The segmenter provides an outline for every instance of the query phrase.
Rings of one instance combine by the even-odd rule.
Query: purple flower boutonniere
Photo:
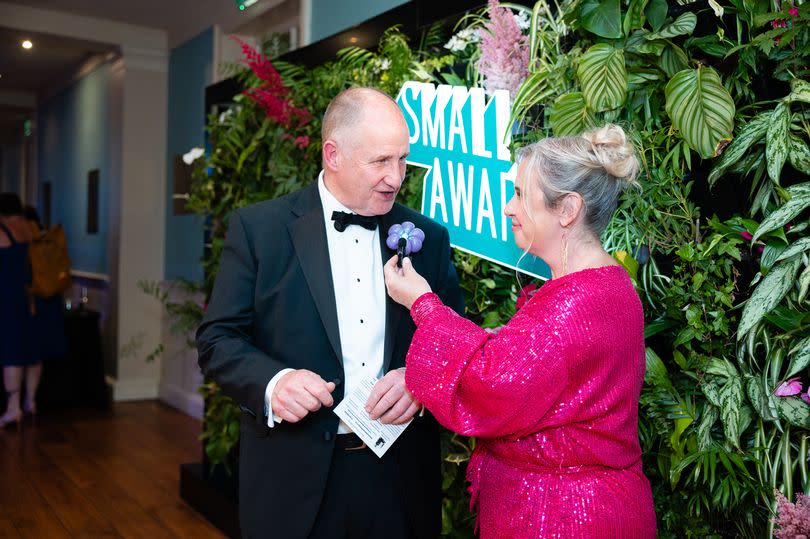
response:
[[[401,262],[403,257],[419,251],[422,247],[425,237],[425,233],[408,220],[400,224],[394,224],[389,228],[386,243],[389,248],[397,251],[398,259],[398,266],[401,267]]]

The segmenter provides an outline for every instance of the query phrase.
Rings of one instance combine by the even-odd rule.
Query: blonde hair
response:
[[[524,206],[529,218],[534,220],[527,202],[535,183],[541,189],[548,209],[555,208],[563,197],[576,192],[582,197],[584,205],[584,225],[598,238],[609,222],[617,206],[618,197],[622,190],[629,186],[640,187],[635,179],[640,167],[634,147],[629,141],[623,129],[615,124],[607,124],[601,127],[584,133],[577,137],[546,138],[517,151],[516,160],[518,164],[526,163],[527,180],[524,184]]]

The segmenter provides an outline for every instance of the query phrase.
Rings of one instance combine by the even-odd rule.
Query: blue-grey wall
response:
[[[41,189],[42,182],[52,182],[52,224],[60,223],[65,227],[72,269],[103,274],[109,274],[107,255],[107,231],[110,166],[110,67],[106,63],[83,77],[68,88],[41,104],[38,109],[38,179]],[[99,230],[97,234],[87,234],[87,184],[88,172],[94,169],[100,170],[98,218]]]
[[[21,189],[22,157],[22,144],[15,145],[0,145],[0,192],[14,192],[22,196]]]
[[[407,0],[312,0],[311,16],[310,39],[312,43],[342,31],[350,27],[407,2]]]
[[[169,97],[168,112],[167,195],[165,279],[182,278],[199,281],[203,276],[201,261],[203,253],[203,220],[195,215],[173,215],[173,165],[175,156],[184,154],[194,147],[203,147],[205,122],[204,97],[205,87],[211,83],[214,42],[214,29],[209,29],[170,51],[169,66]]]

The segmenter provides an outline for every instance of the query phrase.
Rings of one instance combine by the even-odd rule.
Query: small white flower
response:
[[[444,47],[454,52],[463,51],[469,44],[480,42],[480,34],[473,28],[465,28],[450,38],[450,40],[446,43]]]
[[[515,14],[514,15],[515,21],[517,25],[521,30],[525,30],[529,28],[531,22],[531,18],[528,12],[522,10]],[[710,2],[713,0],[709,0]]]
[[[714,11],[715,15],[718,17],[722,17],[724,13],[724,8],[715,0],[708,0],[709,5],[711,6]]]
[[[227,109],[219,115],[218,119],[218,123],[222,124],[222,123],[233,115],[233,110],[229,108],[230,109]]]
[[[391,65],[391,60],[387,58],[383,58],[380,62],[379,66],[380,70],[385,71],[389,69]]]
[[[184,154],[182,158],[185,164],[190,165],[197,159],[205,154],[204,148],[197,148],[195,147],[185,154]]]

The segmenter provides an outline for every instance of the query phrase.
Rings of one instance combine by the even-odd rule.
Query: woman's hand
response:
[[[425,279],[414,270],[410,258],[404,257],[402,261],[402,268],[397,268],[397,256],[395,255],[388,261],[384,267],[384,273],[386,285],[389,294],[393,300],[409,309],[417,298],[426,293],[431,292],[431,288]]]

